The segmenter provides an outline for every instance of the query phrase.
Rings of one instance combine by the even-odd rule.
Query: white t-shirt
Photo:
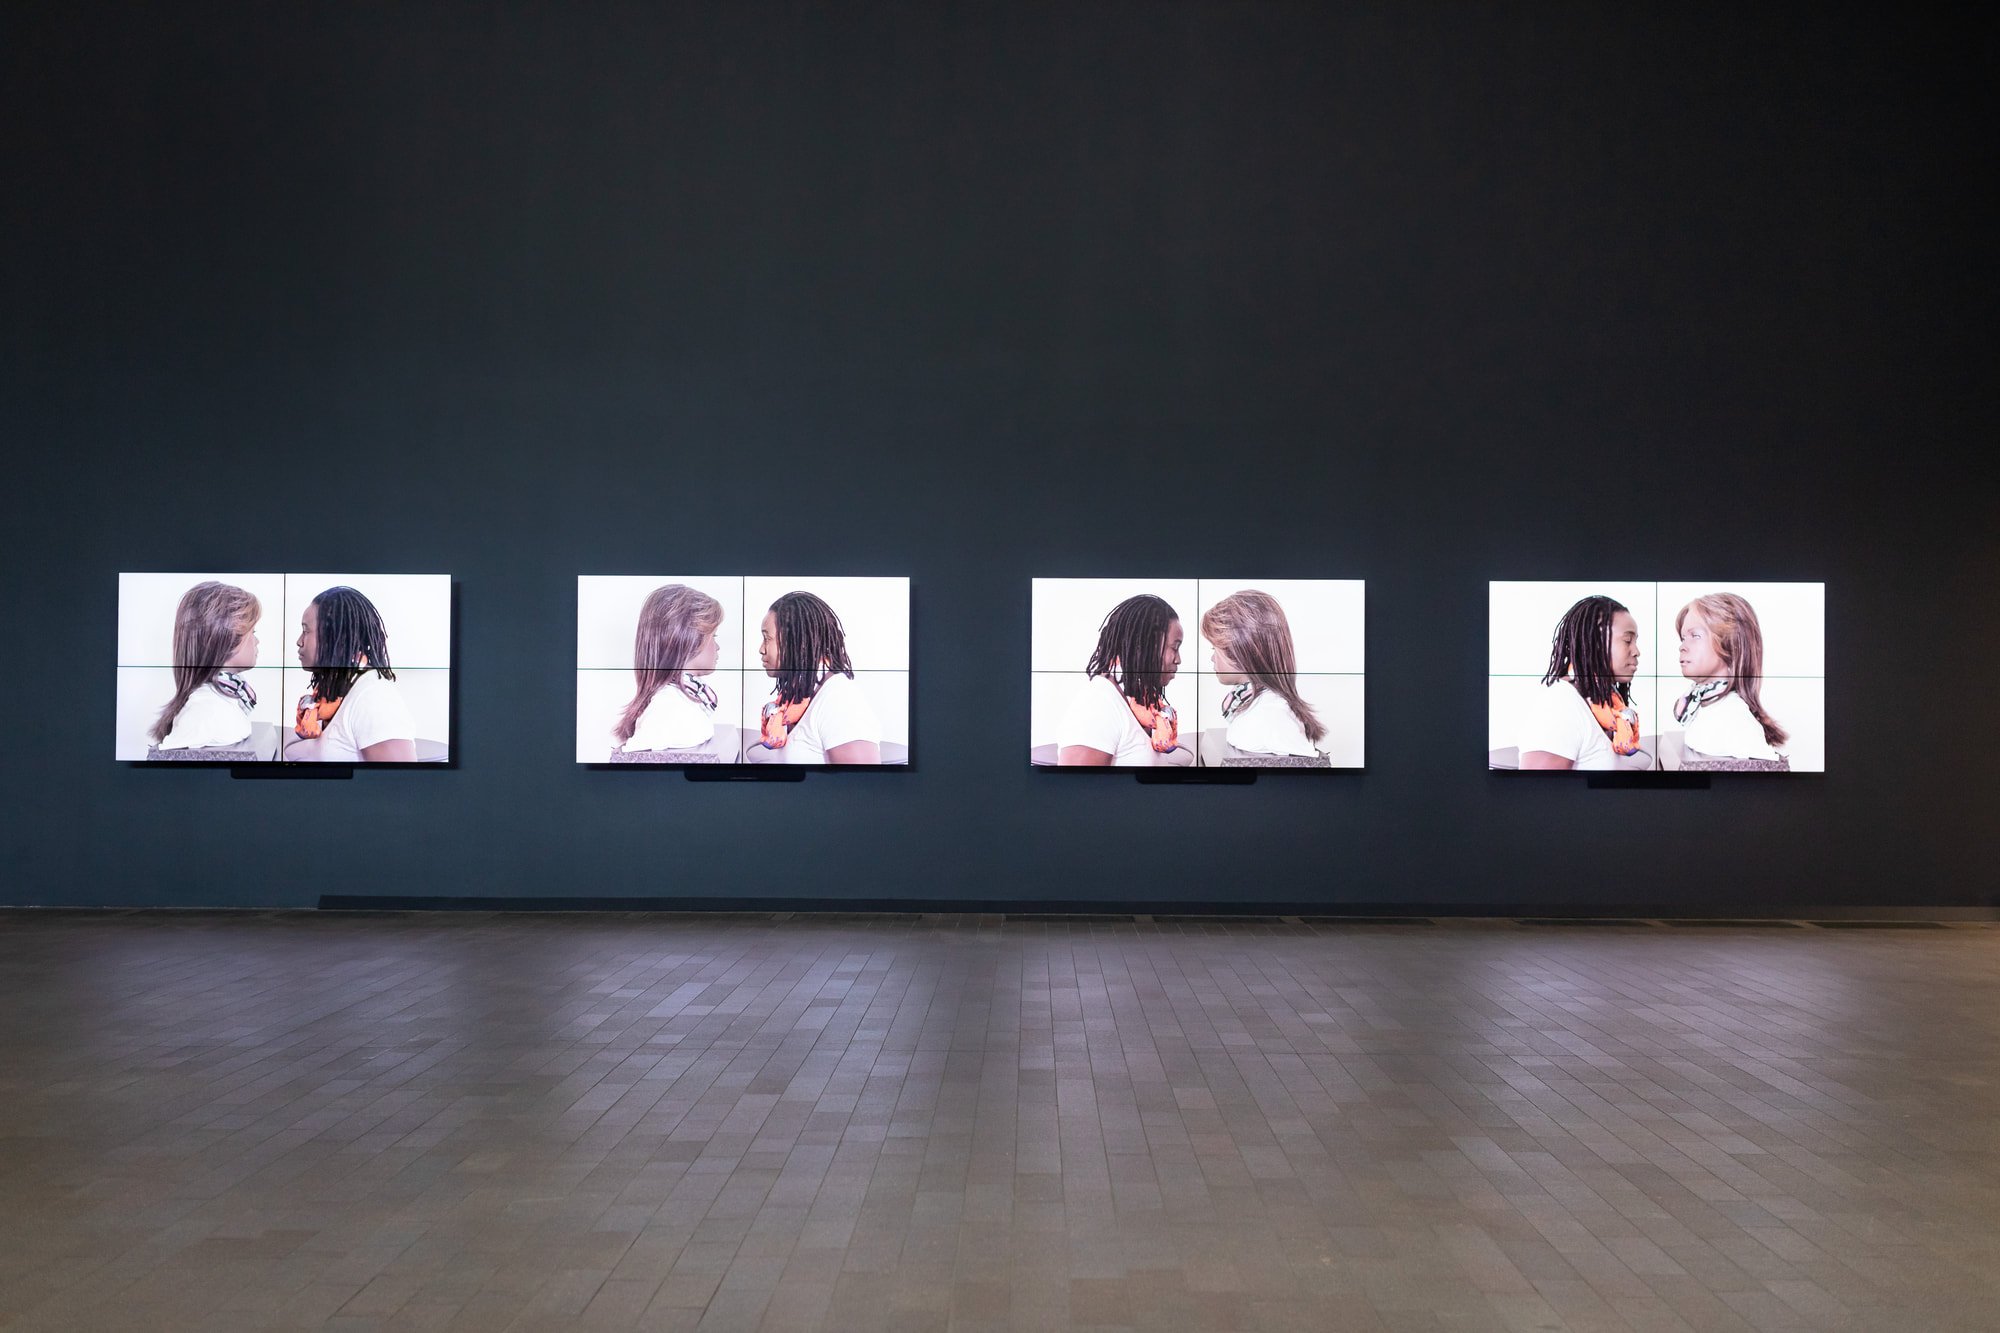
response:
[[[160,750],[172,750],[232,746],[248,739],[252,733],[252,711],[248,702],[223,693],[212,685],[204,685],[192,693],[174,719],[169,732],[157,745]]]
[[[1684,742],[1685,748],[1709,757],[1765,760],[1774,761],[1781,755],[1767,743],[1762,727],[1740,695],[1730,692],[1706,703],[1687,721]]]
[[[1229,720],[1224,737],[1230,746],[1245,753],[1309,757],[1320,753],[1307,736],[1303,726],[1284,698],[1267,690],[1257,694]]]
[[[1148,733],[1140,726],[1118,684],[1106,675],[1088,678],[1075,693],[1057,731],[1058,763],[1062,749],[1071,746],[1085,746],[1111,755],[1113,766],[1151,766],[1158,762]]]
[[[317,740],[296,743],[287,749],[285,758],[313,762],[361,762],[361,749],[390,739],[415,739],[413,719],[396,683],[383,679],[374,669],[362,672]]]
[[[881,726],[874,709],[856,680],[839,673],[832,673],[822,683],[798,724],[790,730],[788,741],[782,752],[787,764],[826,764],[828,749],[854,741],[881,742]]]
[[[1523,764],[1529,751],[1542,751],[1571,760],[1577,769],[1610,770],[1620,766],[1610,741],[1589,706],[1571,682],[1564,680],[1542,688],[1528,711],[1518,743]]]
[[[715,734],[715,712],[670,683],[662,687],[652,698],[637,722],[633,736],[623,746],[628,751],[691,749],[709,742]]]

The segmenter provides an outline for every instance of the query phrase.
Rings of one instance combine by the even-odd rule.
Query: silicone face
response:
[[[257,665],[260,643],[253,629],[245,633],[237,642],[224,666],[227,671],[240,672],[251,669]]]
[[[1222,643],[1212,644],[1211,663],[1219,684],[1235,685],[1243,683],[1247,678],[1243,670]]]
[[[711,675],[715,671],[719,658],[720,648],[719,637],[713,632],[707,636],[704,643],[688,660],[683,670],[686,675],[696,677]]]
[[[1690,609],[1683,618],[1679,641],[1679,664],[1682,675],[1689,680],[1702,681],[1713,679],[1725,675],[1726,669],[1715,640],[1699,610]]]

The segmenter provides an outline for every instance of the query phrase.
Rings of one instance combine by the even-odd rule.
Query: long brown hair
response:
[[[1316,745],[1326,734],[1326,728],[1298,690],[1294,643],[1284,611],[1275,598],[1261,591],[1244,589],[1221,600],[1204,612],[1200,627],[1203,636],[1226,651],[1247,676],[1256,692],[1272,691],[1283,699],[1300,723],[1308,739]]]
[[[642,606],[635,638],[634,657],[635,693],[612,732],[621,744],[631,738],[643,713],[658,692],[667,686],[682,687],[685,666],[700,650],[705,639],[721,625],[724,612],[720,603],[706,594],[682,584],[668,584],[654,590]]]
[[[1741,697],[1763,730],[1767,744],[1774,748],[1787,742],[1788,734],[1763,708],[1759,696],[1762,674],[1763,643],[1760,624],[1751,603],[1734,593],[1713,593],[1696,598],[1678,611],[1675,622],[1677,636],[1690,609],[1699,611],[1709,630],[1729,679],[1723,694],[1734,693]]]
[[[259,600],[245,589],[215,581],[205,581],[190,587],[179,602],[175,617],[173,640],[173,669],[176,691],[149,733],[155,743],[165,740],[176,718],[196,691],[210,684],[227,663],[238,642],[255,627],[262,615]]]

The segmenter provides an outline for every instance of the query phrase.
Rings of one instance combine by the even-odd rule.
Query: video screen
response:
[[[1113,768],[1197,767],[1338,769],[1364,766],[1365,583],[1358,580],[1207,579],[1082,579],[1032,580],[1030,760],[1036,767]]]
[[[450,758],[451,581],[448,575],[121,573],[119,600],[115,755],[118,760],[147,762],[278,763],[444,763]]]
[[[650,765],[781,764],[829,767],[907,765],[910,739],[910,580],[898,577],[662,576],[581,576],[578,581],[577,763]]]
[[[1533,771],[1824,772],[1824,583],[1542,582],[1490,583],[1489,666],[1489,768]]]

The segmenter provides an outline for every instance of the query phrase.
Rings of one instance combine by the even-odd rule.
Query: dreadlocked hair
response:
[[[374,669],[385,680],[395,680],[387,648],[387,633],[379,611],[364,594],[348,586],[335,586],[316,596],[310,604],[317,608],[317,662],[310,664],[313,692],[321,702],[343,699],[366,669]]]
[[[1590,704],[1609,704],[1616,698],[1620,704],[1630,703],[1630,688],[1617,680],[1610,666],[1610,636],[1613,617],[1619,613],[1629,613],[1626,607],[1609,596],[1595,595],[1578,600],[1563,616],[1554,633],[1549,667],[1541,682],[1545,687],[1571,678],[1579,694]]]
[[[706,594],[682,584],[667,584],[652,591],[642,607],[635,637],[634,660],[635,693],[612,732],[620,743],[631,739],[644,712],[658,692],[669,685],[686,690],[684,671],[688,661],[699,654],[709,636],[720,626],[724,613],[721,604]]]
[[[1173,607],[1161,597],[1142,593],[1122,601],[1109,612],[1100,626],[1098,640],[1086,667],[1087,677],[1105,676],[1113,680],[1128,698],[1147,708],[1156,708],[1164,701],[1166,644],[1171,625],[1179,617]]]
[[[176,688],[173,698],[162,710],[149,734],[156,743],[165,740],[181,710],[198,690],[214,682],[243,636],[253,629],[262,615],[259,600],[245,589],[216,581],[205,581],[192,586],[181,598],[176,611],[173,639],[173,674]]]
[[[839,673],[851,679],[854,674],[846,649],[843,625],[829,604],[811,593],[796,591],[783,594],[769,607],[775,619],[779,665],[775,674],[778,701],[782,706],[811,700],[829,674]]]

